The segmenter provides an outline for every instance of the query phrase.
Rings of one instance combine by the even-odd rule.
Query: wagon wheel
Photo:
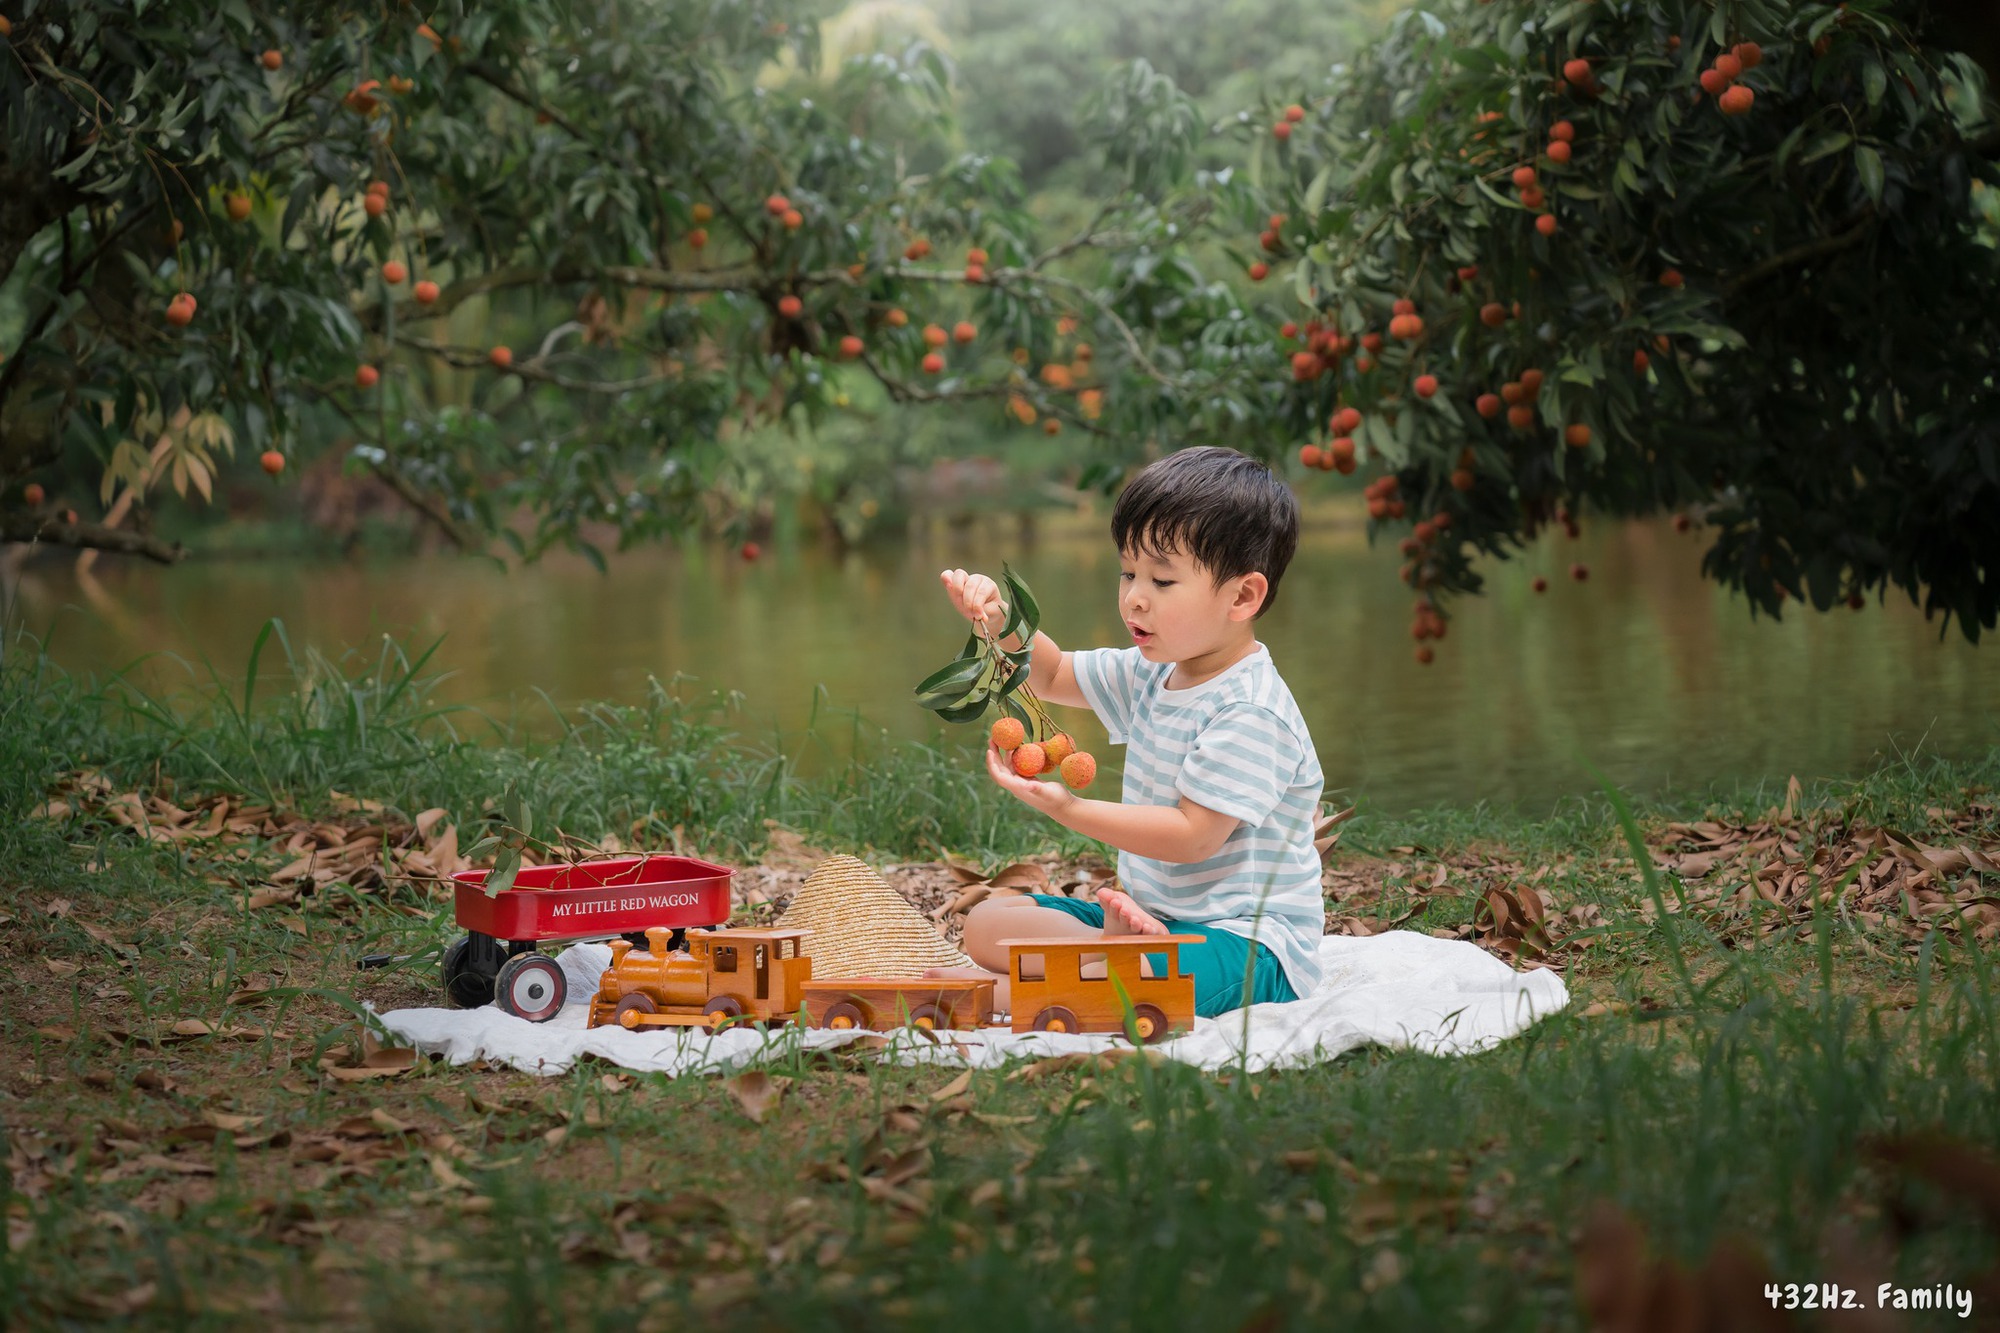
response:
[[[1142,1002],[1134,1006],[1132,1023],[1141,1044],[1149,1045],[1165,1039],[1170,1032],[1170,1023],[1164,1012],[1156,1005]]]
[[[1052,1005],[1044,1008],[1034,1017],[1033,1030],[1060,1033],[1079,1033],[1082,1029],[1074,1012],[1066,1006]]]
[[[906,1022],[911,1026],[926,1031],[934,1031],[941,1028],[948,1029],[954,1026],[952,1015],[948,1007],[932,1003],[926,1003],[915,1006],[910,1012]]]
[[[495,981],[496,1002],[502,1010],[532,1022],[546,1022],[561,1010],[567,997],[567,983],[563,970],[553,958],[537,952],[517,954],[502,966]]]
[[[744,1005],[734,997],[725,995],[712,998],[704,1008],[704,1020],[711,1031],[719,1030],[726,1024],[744,1014]]]
[[[818,1026],[827,1029],[850,1030],[868,1027],[866,1015],[862,1008],[850,999],[830,1004]]]
[[[442,983],[449,1007],[474,1008],[491,1003],[494,997],[494,981],[506,957],[498,941],[480,932],[472,932],[461,937],[447,948],[441,960]]]
[[[658,1005],[644,992],[634,992],[623,997],[612,1011],[611,1020],[629,1030],[638,1028],[640,1016],[658,1013]]]

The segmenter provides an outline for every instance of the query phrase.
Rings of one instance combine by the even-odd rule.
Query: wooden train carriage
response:
[[[657,928],[646,931],[647,950],[635,950],[625,939],[612,941],[612,963],[604,972],[591,1004],[589,1026],[616,1023],[629,1029],[664,1026],[705,1026],[713,1029],[732,1021],[782,1022],[794,1019],[801,1005],[801,987],[811,979],[811,959],[802,952],[802,942],[811,932],[801,929],[691,929],[686,932],[687,952],[673,952],[667,948],[672,931]]]
[[[1119,998],[1121,986],[1141,1042],[1149,1044],[1194,1026],[1194,977],[1181,969],[1178,947],[1203,943],[1198,935],[1138,935],[1102,937],[1019,938],[999,941],[1009,952],[1009,980],[1013,1031],[1125,1033],[1126,1003]],[[1165,975],[1150,978],[1143,973],[1144,957],[1166,955]],[[1102,955],[1103,977],[1084,976],[1086,955]],[[1023,976],[1024,965],[1040,964],[1040,977]]]
[[[976,1028],[993,1021],[995,980],[920,978],[847,978],[806,982],[801,988],[804,1003],[813,1025],[820,1028],[886,1030],[905,1025],[927,1030]]]

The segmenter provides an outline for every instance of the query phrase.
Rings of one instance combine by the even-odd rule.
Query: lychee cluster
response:
[[[1058,731],[1045,741],[1032,742],[1027,739],[1027,729],[1019,719],[1007,716],[995,722],[990,733],[993,743],[1009,754],[1015,772],[1026,778],[1059,771],[1063,782],[1074,791],[1088,786],[1094,779],[1096,770],[1094,756],[1076,749],[1073,739],[1066,733]]]

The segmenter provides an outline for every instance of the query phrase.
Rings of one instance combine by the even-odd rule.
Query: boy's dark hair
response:
[[[1298,506],[1290,487],[1259,461],[1233,449],[1205,446],[1179,450],[1148,465],[1129,481],[1114,504],[1111,531],[1120,553],[1139,549],[1157,556],[1186,552],[1210,573],[1216,585],[1254,571],[1264,574],[1268,587],[1256,617],[1271,609],[1283,574],[1297,548]]]

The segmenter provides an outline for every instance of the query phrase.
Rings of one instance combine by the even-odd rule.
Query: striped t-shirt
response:
[[[1306,997],[1321,978],[1318,950],[1324,927],[1321,868],[1312,835],[1324,779],[1307,726],[1263,644],[1255,651],[1204,682],[1178,690],[1164,687],[1174,663],[1147,661],[1138,648],[1074,650],[1071,665],[1082,696],[1106,727],[1111,743],[1127,745],[1122,800],[1132,804],[1177,806],[1182,797],[1240,820],[1217,855],[1198,862],[1175,863],[1119,851],[1117,873],[1124,889],[1153,914],[1224,929],[1269,947],[1297,996]]]

